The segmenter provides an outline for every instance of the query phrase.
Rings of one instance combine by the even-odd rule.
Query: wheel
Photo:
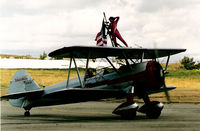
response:
[[[123,114],[125,115],[121,115],[121,118],[126,120],[130,120],[135,118],[136,116],[136,111],[133,112],[129,114],[125,114],[127,115]]]
[[[156,119],[160,116],[161,112],[162,111],[148,111],[147,113],[146,111],[146,116],[151,119]]]
[[[24,116],[30,116],[30,112],[29,111],[25,111]]]

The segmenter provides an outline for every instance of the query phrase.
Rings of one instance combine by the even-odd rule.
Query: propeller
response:
[[[163,87],[166,98],[169,104],[171,102],[170,97],[168,91],[166,87],[165,81],[164,79],[164,83]]]
[[[159,55],[159,54],[157,50],[155,50],[154,54],[155,52],[155,58],[156,56],[155,61],[157,57],[158,59]],[[154,48],[157,49],[157,44],[155,40],[154,42],[153,45],[154,43]],[[159,63],[159,58],[158,61]]]
[[[162,70],[162,73],[163,73],[163,81],[164,83],[163,83],[163,89],[167,100],[169,104],[171,102],[170,97],[167,88],[166,88],[166,84],[165,84],[165,72],[167,71],[167,66],[165,67],[165,70]],[[157,50],[155,50],[155,55],[157,59],[159,57],[159,54]],[[154,47],[156,49],[157,48],[157,43],[156,42],[154,42]],[[169,59],[167,60],[167,63],[168,63]],[[159,63],[159,60],[158,60]],[[169,58],[169,57],[168,57]]]

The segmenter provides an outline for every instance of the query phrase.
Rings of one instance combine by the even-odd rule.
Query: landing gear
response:
[[[121,116],[123,120],[124,119],[134,119],[136,116],[136,112],[139,106],[137,106],[139,105],[135,103],[131,103],[125,102],[123,103],[116,108],[113,112],[113,114],[116,114]]]
[[[133,101],[134,95],[134,87],[131,87],[130,89],[130,93],[127,94],[127,101],[118,106],[113,112],[113,113],[121,116],[123,120],[124,119],[134,119],[136,117],[136,113],[139,106],[138,105],[138,104]]]
[[[134,119],[136,117],[136,113],[137,111],[142,113],[146,114],[147,117],[151,119],[157,119],[159,117],[164,106],[165,105],[160,102],[156,101],[150,101],[148,94],[144,91],[146,90],[141,91],[139,91],[143,93],[139,96],[142,97],[145,103],[142,107],[139,108],[138,104],[137,104],[133,101],[134,95],[134,88],[133,86],[127,95],[127,101],[118,106],[113,112],[115,114],[119,115],[124,119]]]
[[[156,101],[150,101],[149,97],[147,96],[149,95],[145,95],[143,98],[145,103],[142,107],[139,108],[138,112],[145,113],[148,118],[153,119],[157,119],[159,117],[164,106],[164,104],[160,102]]]
[[[30,116],[30,114],[29,110],[27,110],[24,112],[24,116],[27,116],[25,117]]]
[[[161,112],[162,111],[148,111],[147,113],[146,111],[146,116],[151,119],[156,119],[160,116]]]
[[[145,103],[141,108],[139,108],[138,112],[145,113],[148,118],[153,119],[157,119],[159,117],[164,106],[163,104],[157,101],[153,101],[149,103]]]
[[[26,117],[30,116],[30,112],[31,108],[29,107],[24,108],[25,112],[24,113],[25,118]]]
[[[127,120],[131,120],[135,118],[137,113],[137,109],[133,109],[133,111],[128,113],[122,114],[120,115],[122,119]]]

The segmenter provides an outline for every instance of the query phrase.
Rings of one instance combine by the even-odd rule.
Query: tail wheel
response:
[[[30,116],[30,112],[29,111],[25,111],[24,116],[27,116],[25,117]]]

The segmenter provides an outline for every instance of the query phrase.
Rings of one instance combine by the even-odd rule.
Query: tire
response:
[[[146,114],[147,117],[151,119],[155,119],[159,118],[159,117],[161,113],[161,111],[156,111],[158,112],[154,111],[148,111]]]
[[[30,117],[30,112],[28,111],[27,110],[24,114],[24,116],[28,117],[29,115]]]
[[[135,118],[136,116],[136,111],[134,112],[130,113],[132,114],[121,115],[121,118],[125,120],[131,120]]]

